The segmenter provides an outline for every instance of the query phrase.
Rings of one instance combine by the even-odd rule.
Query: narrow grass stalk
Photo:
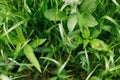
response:
[[[0,38],[4,37],[6,35],[10,32],[18,27],[22,24],[26,22],[26,19],[25,21],[21,21],[16,24],[8,30],[6,31],[5,29],[5,32]]]
[[[62,22],[62,20],[60,24],[58,24],[60,32],[60,34],[63,41],[64,39],[64,31]]]
[[[59,74],[61,74],[62,70],[64,69],[67,64],[69,60],[71,55],[69,55],[67,59],[61,67],[59,68],[58,73]]]
[[[120,69],[120,65],[119,65],[117,66],[116,66],[112,68],[111,67],[109,71],[111,72],[119,69]]]
[[[110,21],[117,26],[118,29],[120,29],[118,26],[120,25],[114,20],[114,19],[109,16],[105,15],[107,16],[104,16],[102,17]]]
[[[90,64],[88,54],[86,48],[85,49],[85,53],[87,64],[87,71],[89,74],[90,70]]]
[[[58,66],[60,66],[60,63],[54,59],[46,57],[40,57],[41,59],[45,59],[53,62]]]
[[[119,5],[117,1],[116,0],[112,0],[114,4],[118,7],[119,7]]]
[[[97,68],[100,64],[98,64],[90,73],[87,77],[86,80],[89,80],[92,75]]]

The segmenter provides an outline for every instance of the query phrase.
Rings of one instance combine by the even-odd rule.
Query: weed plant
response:
[[[33,80],[119,80],[120,78],[120,0],[0,0],[0,79],[3,80],[28,80],[26,79]]]

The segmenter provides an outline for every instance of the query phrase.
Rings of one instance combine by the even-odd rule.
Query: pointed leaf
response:
[[[83,48],[86,48],[89,42],[89,40],[83,40]]]
[[[67,25],[69,32],[72,32],[74,29],[77,23],[77,16],[74,14],[70,15],[70,16],[68,20]]]
[[[17,27],[16,30],[17,35],[19,39],[21,42],[22,44],[25,40],[25,38],[21,27]]]
[[[77,10],[77,18],[79,27],[83,26],[84,22],[83,19],[84,21],[83,15],[82,17],[82,13],[81,15]]]
[[[90,27],[95,27],[98,23],[94,17],[90,14],[85,14],[87,13],[83,14],[84,21],[85,21],[84,25]]]
[[[25,55],[28,59],[35,67],[40,73],[41,71],[40,65],[35,55],[31,46],[30,45],[26,45],[24,48],[24,50],[23,50]]]
[[[97,50],[100,51],[107,51],[108,49],[107,43],[106,45],[102,40],[96,39],[94,39],[90,41],[90,44],[92,48]]]
[[[90,35],[90,31],[88,27],[89,26],[85,24],[87,24],[86,21],[88,19],[84,19],[86,18],[83,12],[81,15],[78,11],[77,13],[77,16],[78,24],[80,28],[80,30],[82,34],[83,37],[87,39],[88,39]]]
[[[39,46],[45,42],[47,40],[45,39],[36,39],[34,40],[29,44],[33,47],[31,48],[35,48]]]
[[[98,23],[96,20],[91,14],[87,13],[81,13],[81,15],[78,11],[77,13],[78,23],[81,27],[82,26],[95,27]]]

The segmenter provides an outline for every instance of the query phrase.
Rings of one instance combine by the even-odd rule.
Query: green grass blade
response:
[[[20,26],[22,24],[26,22],[26,20],[22,21],[21,21],[16,24],[13,26],[3,34],[0,38],[1,38],[9,33],[13,30]]]

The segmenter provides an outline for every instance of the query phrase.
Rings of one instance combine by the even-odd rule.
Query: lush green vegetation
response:
[[[1,80],[27,80],[25,79],[34,80],[119,80],[120,76],[120,0],[0,0],[0,76]]]

